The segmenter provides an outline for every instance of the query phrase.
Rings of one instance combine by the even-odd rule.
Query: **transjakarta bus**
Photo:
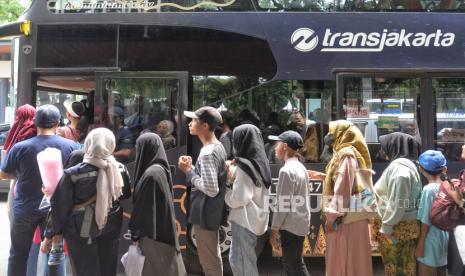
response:
[[[346,119],[355,123],[367,138],[377,178],[388,164],[377,155],[379,148],[378,136],[395,131],[413,134],[420,143],[422,150],[434,148],[442,150],[447,155],[449,171],[454,175],[461,167],[460,154],[465,135],[465,16],[461,13],[465,8],[464,0],[249,0],[157,0],[88,0],[35,0],[19,21],[0,28],[0,35],[19,35],[15,42],[14,88],[17,92],[17,105],[32,103],[38,106],[49,103],[61,106],[65,99],[86,100],[92,111],[91,127],[110,126],[108,111],[121,108],[127,127],[134,127],[136,138],[141,129],[154,129],[162,119],[174,122],[176,143],[167,153],[174,170],[178,156],[182,154],[198,155],[200,142],[189,135],[183,111],[209,105],[230,111],[238,121],[251,120],[269,134],[270,123],[287,128],[292,111],[300,111],[308,122],[307,142],[306,165],[311,170],[324,171],[323,139],[330,120]],[[176,170],[174,192],[179,234],[189,271],[196,271],[195,235],[185,223],[188,195],[183,174]],[[318,212],[315,211],[304,250],[305,256],[323,256],[325,248],[325,239]],[[226,226],[221,231],[222,249],[225,257],[229,249],[231,233]],[[322,182],[311,181],[312,195],[319,195],[322,190]],[[277,177],[280,164],[271,164],[273,177]],[[318,198],[312,197],[312,208],[318,209]],[[136,129],[133,118],[140,118]]]

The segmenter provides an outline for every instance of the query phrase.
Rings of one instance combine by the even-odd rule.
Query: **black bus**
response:
[[[188,135],[186,118],[182,115],[184,110],[193,110],[205,104],[231,111],[237,121],[251,121],[261,127],[264,133],[294,127],[303,120],[302,133],[306,141],[306,167],[322,172],[325,168],[324,139],[330,120],[345,119],[353,122],[361,129],[369,146],[377,177],[388,164],[378,156],[379,135],[395,131],[413,134],[421,144],[421,149],[441,149],[447,157],[449,170],[453,175],[463,166],[460,160],[461,147],[465,139],[465,17],[465,2],[461,0],[233,0],[204,1],[178,0],[141,0],[34,0],[18,22],[0,27],[0,36],[21,35],[15,40],[14,83],[17,105],[32,103],[37,106],[48,103],[60,105],[66,99],[80,100],[86,99],[92,110],[91,127],[110,126],[108,113],[116,108],[122,108],[126,125],[133,129],[136,136],[144,129],[155,129],[161,120],[170,120],[174,125],[175,146],[166,151],[174,168],[178,155],[190,154],[195,157],[199,151],[199,141]],[[195,261],[195,236],[185,224],[188,196],[182,173],[176,172],[174,192],[180,238],[189,265]],[[324,233],[316,211],[304,250],[306,256],[323,256],[325,248]],[[221,233],[223,253],[227,254],[231,234],[226,226]],[[312,195],[318,195],[322,190],[322,182],[312,181]],[[273,176],[277,177],[280,164],[271,164]],[[312,207],[316,209],[320,203],[312,199]]]

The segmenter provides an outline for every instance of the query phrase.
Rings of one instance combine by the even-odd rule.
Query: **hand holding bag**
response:
[[[141,276],[142,274],[143,269],[145,260],[145,256],[143,256],[139,247],[135,245],[130,245],[127,252],[122,256],[121,261],[124,267],[125,273],[128,276]]]
[[[362,220],[371,219],[377,217],[379,217],[377,204],[375,196],[375,192],[373,186],[373,180],[372,176],[376,173],[370,169],[360,169],[357,162],[357,172],[356,172],[349,205],[349,210],[343,218],[341,223],[346,224],[356,222]]]

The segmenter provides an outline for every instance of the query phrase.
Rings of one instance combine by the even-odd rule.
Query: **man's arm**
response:
[[[218,171],[214,159],[212,155],[206,155],[199,161],[201,168],[201,176],[197,175],[193,170],[188,171],[186,175],[186,181],[191,182],[193,186],[197,188],[208,196],[211,197],[215,197],[219,193],[218,178]]]
[[[0,171],[0,179],[14,179],[16,178],[14,174],[10,173],[7,173],[1,170]]]

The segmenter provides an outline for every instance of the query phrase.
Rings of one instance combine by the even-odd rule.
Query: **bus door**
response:
[[[420,108],[426,99],[426,93],[420,92],[424,89],[423,79],[419,77],[402,74],[386,74],[366,73],[362,74],[356,73],[339,73],[337,76],[337,99],[338,117],[352,122],[358,127],[364,136],[369,149],[374,169],[376,173],[374,180],[378,179],[389,162],[379,153],[380,149],[379,136],[394,132],[401,132],[409,134],[416,138],[417,142],[423,146],[426,146],[428,134],[424,134],[427,122]]]
[[[117,139],[117,148],[115,152],[115,158],[126,164],[131,174],[134,168],[135,151],[134,147],[136,139],[145,132],[154,132],[161,136],[172,171],[174,188],[174,198],[177,228],[181,245],[185,249],[185,223],[186,207],[184,203],[186,188],[183,174],[176,170],[178,157],[187,153],[186,141],[187,133],[187,128],[182,115],[187,106],[188,72],[103,72],[96,74],[96,86],[94,116],[95,127],[102,126],[112,129]],[[127,225],[132,205],[132,198],[123,204],[125,219],[123,225],[123,234],[127,232]],[[122,252],[127,251],[129,242],[122,242],[120,248]],[[128,235],[123,236],[128,239]]]

